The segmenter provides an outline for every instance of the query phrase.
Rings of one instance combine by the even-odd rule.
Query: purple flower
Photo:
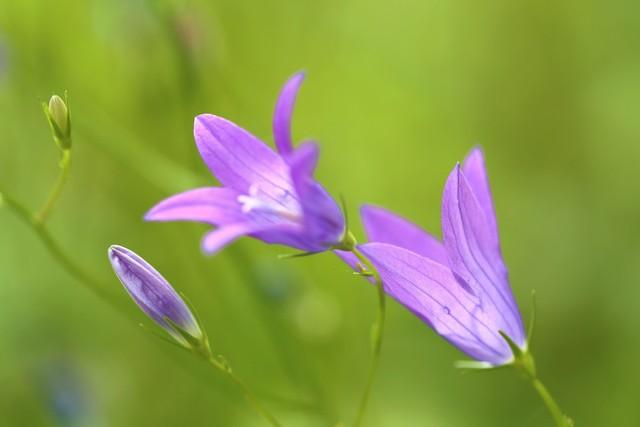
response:
[[[493,365],[501,365],[513,361],[513,353],[500,332],[505,333],[519,348],[526,349],[526,339],[520,314],[510,288],[507,271],[501,253],[496,218],[482,152],[476,148],[468,156],[462,166],[457,164],[449,176],[445,186],[442,205],[442,242],[427,233],[414,224],[386,210],[370,206],[363,207],[362,216],[370,243],[358,247],[378,270],[386,292],[414,313],[448,341],[474,359]],[[347,257],[347,261],[353,265],[353,259]]]
[[[173,221],[178,220],[202,222],[218,227],[204,236],[202,246],[206,252],[213,253],[240,236],[247,235],[268,243],[285,245],[309,252],[323,251],[341,243],[345,232],[345,222],[339,207],[322,186],[314,180],[313,175],[318,159],[318,145],[308,141],[294,150],[290,133],[291,119],[296,96],[305,75],[300,73],[293,76],[282,89],[274,112],[273,131],[277,152],[240,127],[225,119],[205,113],[196,117],[194,128],[196,144],[205,163],[223,186],[193,189],[173,196],[159,203],[146,214],[145,219],[151,221]]]
[[[191,344],[185,338],[176,327],[190,335],[197,342],[205,342],[205,337],[195,318],[185,303],[166,280],[149,263],[133,252],[121,246],[114,245],[109,248],[109,257],[115,273],[129,294],[141,309],[160,326],[166,330],[174,339],[187,348],[191,348]]]

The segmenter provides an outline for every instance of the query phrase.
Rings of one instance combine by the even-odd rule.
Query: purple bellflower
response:
[[[247,235],[268,243],[285,245],[309,252],[320,252],[340,245],[345,235],[345,222],[340,208],[321,185],[314,180],[313,175],[318,159],[318,146],[312,142],[306,142],[294,149],[291,136],[291,119],[298,90],[305,75],[299,72],[286,82],[277,101],[273,121],[273,132],[277,152],[242,128],[223,118],[208,114],[196,116],[194,127],[195,141],[204,162],[224,187],[209,187],[190,190],[165,199],[150,210],[144,218],[149,221],[193,221],[202,222],[218,227],[205,235],[201,245],[205,252],[212,254],[240,236]]]
[[[462,166],[456,165],[446,181],[442,204],[442,242],[414,224],[384,209],[368,206],[362,207],[362,215],[369,242],[358,247],[379,271],[386,292],[406,307],[456,347],[485,366],[498,366],[513,362],[514,355],[510,345],[501,334],[505,335],[524,352],[527,345],[520,314],[510,288],[507,271],[501,253],[496,218],[482,151],[476,147],[468,156]],[[354,258],[349,254],[339,253],[341,257],[354,267]]]
[[[193,314],[182,299],[161,274],[142,258],[130,250],[120,246],[114,245],[109,248],[109,258],[115,273],[133,300],[142,310],[146,314],[173,337],[180,345],[191,349],[203,343],[206,348],[206,337]]]

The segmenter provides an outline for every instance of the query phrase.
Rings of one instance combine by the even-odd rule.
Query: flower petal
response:
[[[497,221],[485,163],[483,151],[480,147],[475,147],[467,156],[464,161],[462,166],[462,170],[479,203],[486,215],[487,223],[491,230],[491,233],[495,236],[496,244],[499,244]]]
[[[255,225],[248,222],[241,222],[239,223],[224,225],[216,229],[205,234],[202,240],[202,248],[207,254],[212,255],[241,236],[247,235],[257,230]]]
[[[352,252],[341,250],[334,250],[333,253],[339,257],[343,261],[356,272],[360,270],[357,266],[361,263],[356,256]]]
[[[271,197],[276,198],[281,194],[291,192],[292,188],[288,167],[284,160],[269,147],[247,131],[227,120],[213,115],[203,114],[196,117],[194,125],[194,133],[197,146],[203,159],[211,171],[224,186],[232,188],[241,193],[246,194],[252,185],[257,185],[261,191]]]
[[[382,279],[386,292],[428,324],[438,333],[458,348],[475,359],[499,365],[509,361],[512,355],[508,346],[491,323],[489,318],[482,311],[478,301],[461,287],[449,268],[405,249],[384,243],[369,243],[358,247],[377,269]]]
[[[374,242],[387,243],[404,248],[444,265],[448,264],[447,254],[441,242],[418,226],[404,218],[390,211],[383,208],[371,205],[365,205],[361,207],[361,215],[367,236],[369,242]]]
[[[318,157],[318,146],[311,142],[306,142],[296,149],[289,158],[292,179],[303,213],[304,235],[309,244],[308,250],[323,250],[338,243],[344,233],[344,218],[338,205],[323,187],[313,179],[313,173]]]
[[[227,223],[238,222],[242,217],[241,207],[238,201],[239,192],[229,188],[206,187],[208,188],[198,188],[174,195],[160,202],[145,215],[145,220],[150,221],[194,221],[208,223],[214,225],[219,225]]]
[[[319,158],[319,148],[317,143],[313,141],[305,141],[287,157],[287,162],[291,169],[292,174],[294,177],[313,177],[313,175],[317,166]]]
[[[487,215],[481,207],[472,189],[458,165],[456,166],[448,177],[443,197],[442,214],[443,241],[449,257],[451,267],[457,278],[479,296],[484,311],[494,318],[495,326],[509,335],[517,344],[524,346],[525,340],[521,317],[510,288],[506,270],[500,256],[496,254],[498,250],[492,235],[492,229],[487,220]],[[493,262],[497,256],[501,262]]]
[[[274,139],[277,150],[282,155],[288,155],[293,149],[291,134],[291,120],[298,91],[303,81],[305,76],[303,72],[299,72],[293,76],[286,82],[281,91],[276,104],[273,120],[273,127]]]

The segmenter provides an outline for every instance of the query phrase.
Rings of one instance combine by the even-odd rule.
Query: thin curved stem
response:
[[[379,364],[382,345],[385,320],[386,306],[386,297],[382,280],[379,274],[373,265],[355,246],[351,251],[366,268],[368,273],[374,277],[376,287],[378,291],[378,311],[376,323],[373,325],[372,334],[372,342],[373,350],[372,361],[370,367],[364,392],[361,398],[354,426],[357,427],[361,425],[363,420],[370,397],[374,380]]]
[[[557,427],[573,427],[574,425],[573,421],[563,413],[559,406],[543,383],[536,377],[531,377],[531,381],[533,386],[547,407],[553,418]]]
[[[256,396],[251,390],[240,378],[236,376],[228,365],[224,364],[217,360],[212,355],[206,359],[209,364],[223,373],[241,390],[245,398],[257,413],[269,424],[274,427],[281,427],[281,425],[265,406],[262,405]]]
[[[45,223],[51,211],[59,197],[65,184],[69,174],[71,157],[71,149],[63,149],[59,167],[59,173],[55,183],[51,190],[47,199],[40,210],[35,216],[36,222],[43,224]]]
[[[41,220],[39,216],[32,215],[26,207],[5,192],[0,191],[1,201],[21,220],[33,230],[56,261],[74,278],[97,296],[106,302],[119,312],[124,313],[113,296],[105,291],[106,287],[84,270],[69,257],[54,238]]]

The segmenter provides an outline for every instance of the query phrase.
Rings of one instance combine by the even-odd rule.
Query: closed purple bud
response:
[[[204,342],[205,337],[196,319],[186,304],[162,275],[143,259],[132,251],[121,246],[114,245],[109,248],[109,257],[115,273],[129,294],[140,308],[159,325],[167,331],[174,339],[187,348],[194,347],[189,341],[198,342]],[[194,339],[185,339],[184,332]]]

